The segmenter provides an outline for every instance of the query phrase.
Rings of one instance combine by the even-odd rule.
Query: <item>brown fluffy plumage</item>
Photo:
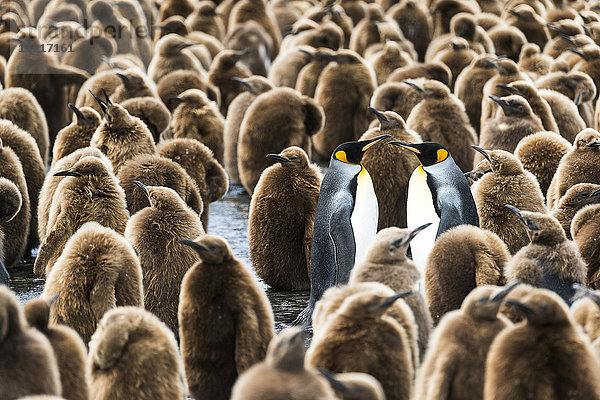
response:
[[[0,377],[3,383],[0,387],[0,397],[9,400],[15,400],[23,396],[40,394],[57,395],[61,394],[61,383],[55,355],[49,342],[43,334],[28,326],[20,306],[14,293],[5,286],[0,286],[0,350],[4,356],[0,360]]]
[[[566,96],[559,92],[548,89],[543,89],[539,91],[542,98],[550,105],[553,116],[560,132],[559,132],[567,141],[572,142],[576,136],[581,130],[585,129],[587,125],[581,116],[574,102]]]
[[[526,99],[532,110],[540,119],[545,130],[560,133],[558,126],[553,116],[551,108],[547,101],[543,99],[534,85],[529,81],[519,80],[500,87],[503,89],[509,94],[516,94],[521,96]]]
[[[434,399],[438,398],[474,400],[483,399],[485,366],[487,353],[494,339],[498,333],[512,324],[504,318],[498,315],[504,297],[511,288],[501,289],[490,286],[482,286],[472,290],[462,303],[460,310],[451,311],[442,318],[433,336],[425,359],[417,377],[415,385],[416,398],[423,399]]]
[[[484,175],[472,187],[473,196],[476,204],[481,228],[489,230],[498,235],[506,244],[511,254],[515,253],[530,242],[525,227],[504,205],[509,204],[524,210],[538,212],[547,212],[544,203],[544,197],[534,176],[530,173],[524,170],[522,164],[516,156],[506,151],[500,150],[483,150],[488,157],[492,172]]]
[[[197,260],[197,254],[191,249],[181,245],[176,241],[180,238],[195,238],[205,233],[198,214],[186,205],[178,194],[173,189],[159,186],[144,186],[140,191],[144,192],[150,207],[143,208],[129,219],[125,232],[125,236],[135,249],[141,264],[143,276],[144,300],[145,308],[154,314],[170,328],[174,333],[178,333],[177,309],[180,292],[181,282],[186,272]]]
[[[189,89],[196,89],[204,91],[207,95],[209,99],[219,103],[220,101],[220,94],[219,89],[213,86],[208,80],[207,76],[197,74],[192,71],[180,70],[176,70],[164,76],[157,84],[158,95],[162,101],[172,113],[176,104],[168,99],[172,96],[177,96],[185,91]]]
[[[91,139],[96,129],[101,123],[100,115],[91,107],[83,107],[80,109],[71,104],[70,107],[74,112],[75,116],[72,123],[59,131],[55,139],[53,151],[52,167],[57,161],[79,149],[90,146]]]
[[[549,399],[596,399],[600,398],[600,380],[598,363],[593,354],[588,341],[577,328],[565,305],[557,295],[544,290],[537,290],[524,298],[512,302],[526,312],[526,321],[508,328],[499,333],[489,350],[485,371],[485,379],[484,398],[499,400],[531,397]],[[573,365],[567,372],[562,366]]]
[[[223,50],[214,58],[208,73],[208,79],[209,83],[218,88],[221,96],[220,112],[226,118],[229,106],[235,97],[243,90],[237,82],[232,81],[233,77],[242,78],[248,78],[253,74],[244,66],[236,63],[243,57],[244,53],[239,51],[231,50]]]
[[[37,298],[28,301],[24,306],[24,314],[29,325],[44,334],[48,339],[54,351],[60,376],[62,391],[62,396],[70,400],[87,400],[89,397],[88,388],[88,384],[85,377],[85,366],[87,354],[87,349],[80,336],[72,329],[64,325],[58,324],[49,324],[50,309],[54,300],[48,299]]]
[[[388,82],[381,85],[375,90],[371,99],[371,106],[378,110],[385,111],[392,111],[396,113],[405,120],[409,117],[412,110],[422,99],[419,92],[413,89],[412,87],[401,82]],[[418,85],[422,85],[427,80],[424,78],[413,79],[412,82]]]
[[[249,251],[253,266],[258,276],[267,284],[277,289],[292,290],[304,290],[310,288],[310,253],[316,208],[322,176],[317,167],[309,163],[308,157],[302,148],[294,146],[284,150],[276,156],[283,159],[275,159],[278,163],[269,167],[263,171],[252,196],[248,220],[248,229]]]
[[[110,228],[122,234],[129,217],[125,201],[125,194],[107,165],[99,157],[87,156],[82,158],[66,171],[61,171],[63,178],[56,188],[49,214],[46,235],[34,264],[34,273],[39,276],[47,275],[69,239],[86,222],[93,221]]]
[[[232,386],[239,375],[264,358],[268,344],[273,336],[273,314],[268,300],[247,268],[235,258],[227,242],[221,236],[205,235],[187,243],[198,252],[201,261],[197,262],[187,273],[182,283],[179,307],[179,319],[181,347],[186,374],[191,396],[198,398],[204,396],[216,400],[229,398]],[[201,330],[204,334],[198,335]]]
[[[148,75],[150,79],[156,83],[164,76],[171,72],[179,69],[192,71],[200,75],[204,70],[199,61],[188,51],[183,51],[188,47],[197,44],[174,33],[172,33],[163,37],[156,43],[154,55],[148,67]]]
[[[557,219],[565,232],[567,239],[572,240],[571,231],[571,223],[575,215],[579,210],[588,205],[600,203],[600,185],[587,183],[578,183],[571,187],[567,191],[559,200],[556,207],[552,210],[551,215]]]
[[[598,292],[595,292],[584,290],[586,294],[578,300],[574,302],[570,310],[574,321],[580,326],[582,327],[584,332],[590,340],[592,348],[596,356],[600,355],[600,328],[600,306],[598,302],[600,298]]]
[[[155,142],[158,142],[161,135],[169,126],[171,121],[171,114],[168,109],[162,101],[155,97],[147,97],[139,97],[131,98],[122,102],[121,105],[127,110],[130,115],[140,118],[151,132]]]
[[[600,247],[598,243],[600,236],[600,205],[589,205],[578,212],[573,219],[571,223],[571,234],[575,242],[582,257],[587,264],[587,277],[586,281],[589,286],[595,289],[600,288],[600,254]]]
[[[297,91],[287,88],[276,88],[258,96],[246,112],[240,128],[238,143],[238,168],[241,182],[249,193],[253,191],[263,170],[272,164],[272,160],[265,157],[268,153],[278,153],[289,146],[298,146],[310,155],[310,135],[315,141],[315,133],[321,129],[324,117],[323,110],[316,101],[306,96],[300,95]]]
[[[175,338],[172,332],[152,314],[138,307],[118,307],[105,314],[92,338],[86,371],[90,384],[91,400],[102,400],[141,397],[145,398],[183,400],[187,398],[187,387],[181,358],[178,352]]]
[[[72,327],[81,336],[85,343],[89,341],[104,313],[115,307],[129,305],[143,307],[142,273],[135,251],[125,238],[110,228],[104,227],[95,222],[89,222],[83,226],[70,238],[47,279],[43,295],[48,298],[58,294],[50,312],[50,324],[59,323]]]
[[[317,51],[311,52],[304,50],[306,55],[310,60],[310,62],[302,67],[298,74],[295,87],[302,94],[310,97],[314,97],[316,88],[319,82],[319,78],[322,72],[330,62],[334,61],[335,52],[329,49],[322,48]]]
[[[486,285],[501,285],[505,283],[503,269],[510,258],[510,254],[504,242],[493,232],[469,225],[464,225],[452,229],[443,233],[436,241],[427,263],[425,281],[425,294],[431,315],[436,324],[445,313],[460,308],[463,301],[470,291],[476,287]]]

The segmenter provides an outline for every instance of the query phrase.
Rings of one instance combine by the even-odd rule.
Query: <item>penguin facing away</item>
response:
[[[368,140],[348,142],[339,145],[332,153],[328,170],[322,181],[316,211],[310,259],[311,289],[309,304],[296,319],[296,323],[310,323],[312,311],[315,304],[329,287],[348,282],[352,268],[365,257],[370,240],[375,236],[378,222],[378,204],[370,175],[361,163],[364,153],[380,140],[390,137],[390,135],[382,135]]]
[[[466,224],[479,226],[479,220],[474,200],[467,180],[463,173],[454,161],[448,150],[438,143],[428,142],[413,144],[394,141],[388,142],[413,152],[418,158],[421,163],[412,174],[409,182],[407,204],[407,225],[409,229],[414,229],[426,223],[433,223],[423,230],[419,239],[410,243],[413,261],[423,276],[425,275],[425,267],[428,256],[432,249],[435,241],[441,234],[455,226]]]

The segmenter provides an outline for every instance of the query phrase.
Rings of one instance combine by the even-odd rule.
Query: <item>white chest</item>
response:
[[[377,232],[378,216],[378,204],[371,178],[367,171],[363,167],[357,178],[357,184],[354,207],[351,216],[351,220],[355,241],[355,265],[363,261],[366,255],[366,251],[371,241]]]

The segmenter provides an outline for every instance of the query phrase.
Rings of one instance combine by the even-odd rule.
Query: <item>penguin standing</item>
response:
[[[420,239],[410,243],[413,260],[423,277],[428,256],[432,249],[435,239],[443,233],[455,226],[465,224],[479,226],[479,220],[474,200],[468,182],[448,151],[442,145],[432,142],[414,144],[392,141],[388,143],[400,146],[415,153],[421,163],[414,171],[409,181],[407,204],[407,225],[409,229],[414,229],[426,223],[433,223],[420,234]]]
[[[370,241],[376,234],[378,219],[378,204],[370,175],[361,163],[364,153],[377,142],[391,135],[383,135],[367,140],[342,143],[333,151],[328,170],[322,181],[316,211],[310,259],[311,289],[309,304],[298,317],[296,322],[303,323],[310,321],[315,304],[329,287],[348,282],[350,273],[355,264],[363,260]]]

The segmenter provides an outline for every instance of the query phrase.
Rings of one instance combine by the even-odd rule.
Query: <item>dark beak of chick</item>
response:
[[[270,158],[282,163],[286,163],[290,162],[290,160],[278,154],[267,154],[266,157]]]
[[[178,242],[184,245],[185,245],[189,246],[193,248],[197,251],[200,252],[207,251],[208,249],[200,244],[188,239],[178,239]]]
[[[406,80],[402,81],[402,82],[412,87],[419,92],[422,93],[425,91],[420,87],[414,83],[410,81]]]
[[[583,53],[577,49],[575,48],[570,48],[566,50],[569,51],[575,54],[576,54],[586,60],[587,60],[587,56]]]
[[[329,373],[321,369],[318,369],[319,373],[327,379],[331,387],[335,390],[342,393],[349,393],[352,391],[345,384],[340,381],[336,379]]]
[[[234,76],[231,80],[241,84],[246,90],[251,91],[252,89],[251,85],[245,80],[241,78],[235,77]]]
[[[471,145],[472,148],[483,155],[490,164],[491,165],[492,163],[491,159],[489,155],[486,150],[480,147],[475,145]]]
[[[125,75],[121,73],[116,73],[116,74],[123,82],[124,83],[128,82],[130,78]]]
[[[528,314],[534,313],[534,310],[521,302],[517,300],[511,299],[509,299],[504,303],[513,306],[522,311]]]
[[[381,123],[385,123],[389,121],[388,119],[383,113],[372,107],[368,107],[368,110],[372,112],[377,117],[380,122]]]
[[[95,93],[90,90],[88,90],[92,95],[96,101],[99,105],[104,115],[105,113],[106,115],[106,106],[105,102],[98,97]]]
[[[520,17],[520,15],[517,11],[513,9],[509,9],[508,12],[512,15],[518,17]]]
[[[145,185],[139,181],[135,180],[133,180],[132,183],[133,183],[141,189],[145,196],[148,200],[149,203],[151,203],[150,200],[149,192],[148,191],[146,185]]]
[[[407,244],[411,242],[417,235],[419,233],[431,225],[433,224],[431,223],[426,223],[414,229],[407,235],[397,240],[392,243],[395,247],[398,247],[402,244]]]
[[[58,172],[53,175],[56,176],[68,176],[77,177],[81,177],[82,175],[76,172],[72,171],[72,168],[67,170]]]
[[[491,301],[494,302],[498,302],[504,299],[514,288],[520,284],[520,283],[521,282],[517,281],[507,286],[493,297],[492,297]]]
[[[499,88],[503,89],[511,93],[517,93],[519,92],[518,89],[511,87],[505,84],[497,84],[496,87]]]
[[[511,205],[506,204],[504,207],[508,209],[516,215],[518,216],[521,221],[528,229],[534,231],[539,230],[539,227],[532,221],[526,221],[523,217],[520,210],[517,208]]]
[[[185,42],[178,45],[180,51],[186,48],[194,46],[200,44],[196,42]]]
[[[595,140],[597,141],[592,142],[587,145],[589,147],[600,147],[600,140]]]
[[[592,197],[596,197],[600,196],[600,189],[599,189],[595,191],[589,196]]]
[[[71,110],[76,114],[79,119],[85,119],[84,115],[82,113],[74,104],[70,103],[68,105]]]
[[[368,140],[357,142],[362,144],[363,145],[362,150],[363,154],[365,152],[374,145],[380,141],[387,138],[391,137],[392,136],[388,134],[384,134]]]
[[[246,50],[239,52],[231,57],[231,61],[233,65],[234,64],[236,63],[251,52],[251,49],[246,49]]]
[[[403,291],[405,292],[400,292],[386,299],[386,301],[381,304],[380,307],[382,309],[386,309],[393,305],[397,300],[408,296],[414,293],[411,291]]]

